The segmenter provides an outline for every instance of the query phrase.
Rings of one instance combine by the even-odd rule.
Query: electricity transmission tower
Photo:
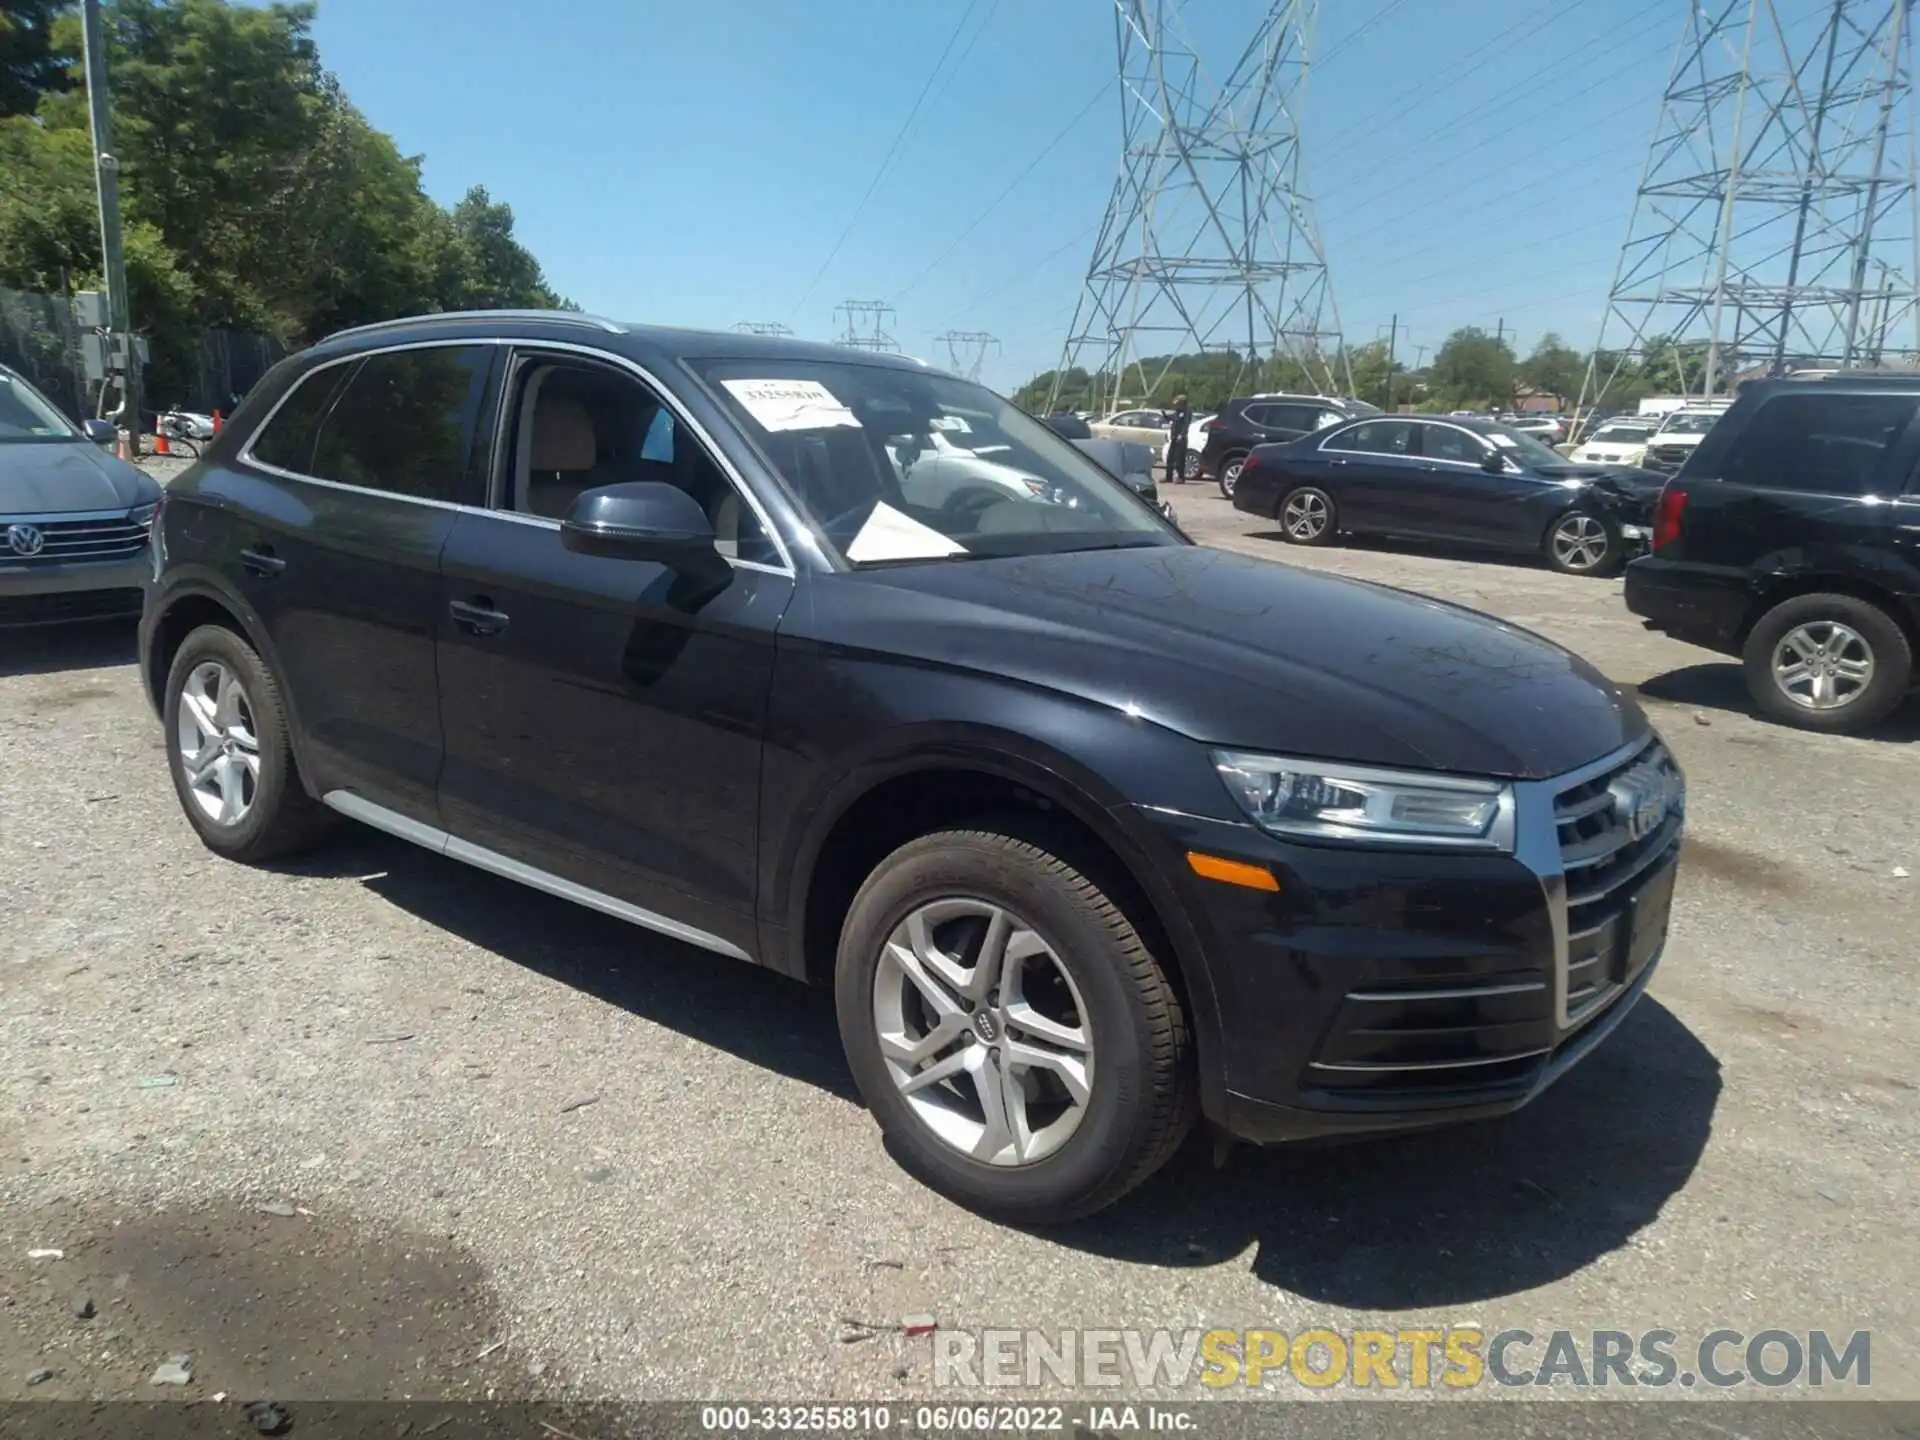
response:
[[[1920,226],[1916,226],[1910,0],[1828,0],[1783,19],[1779,0],[1691,0],[1581,400],[1597,402],[1625,367],[1657,350],[1673,356],[1685,382],[1685,354],[1695,357],[1703,395],[1729,390],[1742,367],[1761,367],[1774,374],[1808,366],[1875,365],[1888,355],[1889,334],[1906,322],[1920,323],[1914,283],[1920,265]]]
[[[734,327],[737,332],[763,336],[790,337],[793,333],[790,327],[778,322],[750,321],[737,322]]]
[[[951,330],[935,337],[936,342],[946,346],[953,371],[977,382],[989,351],[997,352],[1001,346],[999,340],[988,332]]]
[[[883,301],[861,301],[849,299],[835,308],[836,324],[840,316],[845,316],[846,329],[837,336],[837,343],[854,348],[897,353],[901,347],[885,327],[895,319],[894,307]]]
[[[1273,0],[1240,53],[1216,85],[1178,26],[1179,0],[1113,0],[1122,112],[1121,168],[1099,231],[1048,404],[1055,408],[1066,369],[1079,366],[1095,374],[1095,408],[1152,395],[1174,355],[1230,345],[1252,366],[1280,357],[1297,361],[1316,388],[1350,392],[1323,247],[1301,181],[1301,150],[1297,116],[1318,0]]]

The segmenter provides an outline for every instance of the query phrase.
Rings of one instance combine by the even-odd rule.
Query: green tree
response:
[[[1579,393],[1586,366],[1586,357],[1580,352],[1566,345],[1558,334],[1550,331],[1543,335],[1533,350],[1517,368],[1520,380],[1535,390],[1558,398],[1563,406],[1572,402]]]
[[[465,308],[552,308],[562,301],[548,286],[536,259],[513,237],[514,219],[510,205],[494,202],[485,187],[475,185],[452,210],[451,221],[464,263],[464,292],[460,299]]]
[[[0,118],[33,114],[43,94],[62,91],[69,87],[69,69],[76,59],[56,41],[54,21],[67,6],[67,0],[0,0]]]
[[[1388,409],[1407,398],[1400,378],[1406,368],[1393,359],[1385,341],[1374,341],[1360,347],[1345,357],[1346,368],[1350,368],[1354,384],[1354,397]],[[1345,369],[1336,369],[1336,374],[1345,373]]]
[[[1512,400],[1517,366],[1512,349],[1504,340],[1470,325],[1456,330],[1445,339],[1428,370],[1433,408],[1485,408],[1508,405]]]

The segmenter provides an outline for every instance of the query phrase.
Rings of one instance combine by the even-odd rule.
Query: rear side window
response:
[[[1349,428],[1323,442],[1323,449],[1366,453],[1406,456],[1413,452],[1413,425],[1404,421],[1372,421]]]
[[[1884,452],[1897,440],[1913,416],[1917,399],[1912,395],[1854,394],[1777,394],[1764,401],[1718,467],[1721,481],[1755,488],[1853,496],[1874,494]]]
[[[319,429],[341,384],[354,367],[350,364],[330,366],[308,373],[289,393],[251,444],[249,454],[260,463],[298,474],[312,474],[312,460]]]
[[[494,351],[488,346],[444,346],[371,355],[362,362],[322,423],[308,473],[320,478],[408,497],[462,503],[482,503],[470,460]]]

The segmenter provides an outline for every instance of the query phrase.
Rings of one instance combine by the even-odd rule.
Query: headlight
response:
[[[1512,787],[1500,781],[1377,769],[1333,762],[1214,750],[1211,758],[1225,786],[1252,821],[1272,834],[1305,839],[1511,851],[1513,846]]]

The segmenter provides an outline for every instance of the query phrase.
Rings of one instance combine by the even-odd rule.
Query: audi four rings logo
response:
[[[44,546],[44,534],[38,527],[30,524],[13,524],[7,527],[5,538],[8,546],[15,553],[23,557],[30,557],[38,554]]]
[[[1615,813],[1625,825],[1631,840],[1637,841],[1655,832],[1678,806],[1681,798],[1681,783],[1677,774],[1663,768],[1652,767],[1621,776],[1611,788]]]

